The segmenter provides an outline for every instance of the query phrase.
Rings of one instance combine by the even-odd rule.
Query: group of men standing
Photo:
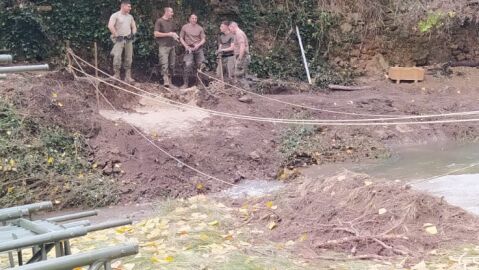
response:
[[[172,87],[172,77],[176,61],[176,48],[179,44],[184,47],[185,51],[183,59],[184,65],[182,89],[188,87],[190,78],[196,74],[196,69],[203,69],[205,60],[203,46],[206,42],[206,36],[203,27],[198,24],[198,18],[196,14],[191,14],[187,24],[183,25],[178,36],[176,26],[173,20],[174,12],[171,7],[166,7],[162,17],[157,20],[154,27],[154,36],[158,46],[159,61],[165,87]],[[217,72],[234,81],[245,76],[250,60],[248,39],[245,33],[239,28],[237,23],[233,22],[223,21],[220,26],[220,35],[218,39],[218,47],[216,53],[219,61]],[[133,17],[130,13],[132,3],[128,0],[122,0],[120,10],[111,16],[108,25],[114,45],[111,53],[113,60],[114,77],[120,80],[120,70],[123,65],[125,72],[125,82],[134,82],[131,74],[131,67],[133,56],[133,42],[137,31],[137,27]]]

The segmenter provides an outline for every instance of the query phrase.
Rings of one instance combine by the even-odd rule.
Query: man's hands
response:
[[[175,33],[175,32],[171,32],[169,33],[170,37],[172,37],[174,40],[179,41],[179,37],[178,34]]]
[[[184,46],[186,51],[188,52],[186,53],[191,53],[196,51],[202,46],[198,44],[192,47],[187,45]]]

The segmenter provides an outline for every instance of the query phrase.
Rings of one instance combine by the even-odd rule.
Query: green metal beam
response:
[[[75,213],[57,217],[47,218],[46,221],[55,222],[61,222],[78,219],[93,216],[95,216],[99,213],[96,211],[87,211],[85,212]]]
[[[12,55],[4,54],[0,54],[0,63],[11,63],[13,59]]]
[[[41,71],[45,71],[49,70],[49,68],[48,64],[45,64],[41,65],[32,65],[18,66],[4,67],[0,67],[0,74],[3,73],[15,73],[26,72]]]
[[[26,238],[22,238],[14,240],[4,242],[0,243],[0,252],[2,252],[35,246],[58,241],[66,240],[68,239],[86,235],[88,231],[85,227],[77,227],[73,228],[42,234]]]
[[[107,229],[121,226],[130,225],[132,224],[132,220],[126,219],[122,219],[124,220],[119,220],[115,221],[105,222],[85,227],[89,233],[90,232],[97,231]]]
[[[0,212],[0,222],[14,219],[29,215],[29,213],[28,209],[10,209],[12,210],[8,210]]]
[[[130,245],[124,245],[113,247],[95,250],[85,253],[78,254],[74,255],[70,255],[45,261],[29,264],[17,267],[11,270],[70,270],[74,268],[79,267],[94,265],[98,262],[102,262],[109,261],[122,257],[133,255],[138,253],[138,245],[128,244]]]
[[[27,209],[31,215],[34,211],[35,212],[43,210],[51,209],[53,206],[52,202],[48,201],[44,201],[46,202],[42,202],[13,207],[4,209],[0,209],[0,214],[13,210],[20,210]]]

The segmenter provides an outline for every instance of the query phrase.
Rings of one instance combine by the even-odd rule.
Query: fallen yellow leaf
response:
[[[299,239],[300,242],[303,242],[307,240],[308,239],[308,235],[305,233],[301,235]]]
[[[47,162],[49,165],[52,165],[54,161],[54,158],[52,157],[48,157]]]
[[[173,262],[174,261],[174,257],[170,256],[167,256],[164,260],[169,263]]]
[[[436,235],[438,232],[437,227],[433,225],[431,226],[429,226],[425,228],[425,231],[430,234],[432,235]]]
[[[200,235],[200,239],[203,241],[207,241],[209,239],[208,235],[204,234],[206,233],[201,233]]]
[[[131,233],[133,231],[133,227],[129,226],[123,226],[121,227],[120,227],[114,230],[118,233],[121,234],[127,233]]]
[[[14,187],[8,187],[7,192],[8,193],[12,193],[14,191]]]
[[[277,223],[276,222],[272,222],[268,224],[268,228],[271,230],[272,230],[277,227]]]
[[[224,236],[223,235],[223,239],[230,241],[234,240],[233,239],[233,235],[229,234]]]
[[[423,261],[421,261],[421,262],[417,264],[410,269],[415,270],[428,270],[428,267],[427,267],[425,262]]]
[[[209,223],[207,224],[211,226],[215,226],[219,225],[219,223],[216,219],[215,221],[213,221]]]
[[[267,203],[266,201],[266,205],[268,208],[272,208],[273,206],[273,202],[272,201],[268,201]]]
[[[204,189],[204,185],[200,183],[199,182],[196,186],[197,189],[199,190],[203,190]]]

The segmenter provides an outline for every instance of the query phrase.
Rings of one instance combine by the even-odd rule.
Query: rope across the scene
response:
[[[237,186],[237,185],[208,174],[193,167],[189,165],[177,158],[173,155],[159,146],[149,138],[143,132],[133,125],[129,123],[126,123],[134,130],[149,143],[164,154],[170,158],[174,160],[180,164],[201,175],[206,177],[209,179],[225,184],[231,186]],[[98,92],[104,99],[107,103],[115,112],[119,112],[115,107],[101,91]],[[72,69],[80,72],[86,74],[86,73],[80,65],[81,70],[71,67]],[[94,85],[95,85],[93,80],[89,78],[88,80]],[[79,65],[76,59],[73,60]]]
[[[451,123],[470,122],[477,122],[479,119],[463,119],[445,120],[427,121],[405,122],[384,122],[394,120],[390,118],[368,119],[330,120],[286,119],[258,117],[236,114],[222,112],[201,108],[187,104],[184,104],[173,100],[167,99],[159,95],[152,93],[130,84],[126,83],[111,76],[98,68],[97,70],[111,79],[115,80],[146,94],[148,94],[148,96],[138,94],[108,82],[99,78],[94,77],[84,72],[84,73],[99,81],[118,89],[142,97],[155,100],[159,102],[181,108],[187,108],[207,112],[214,115],[234,118],[236,119],[253,120],[262,122],[266,122],[290,124],[321,125],[345,126],[346,125],[357,126],[374,125],[372,126],[389,125],[431,124]],[[410,119],[416,119],[435,117],[466,116],[475,115],[479,112],[475,111],[468,112],[463,112],[446,114],[411,116],[405,116],[397,119],[397,120]],[[77,56],[73,52],[69,52],[73,57],[78,59],[94,69],[95,67],[86,61]],[[383,121],[383,123],[369,123],[375,121]],[[350,122],[359,122],[357,123],[348,123]]]

